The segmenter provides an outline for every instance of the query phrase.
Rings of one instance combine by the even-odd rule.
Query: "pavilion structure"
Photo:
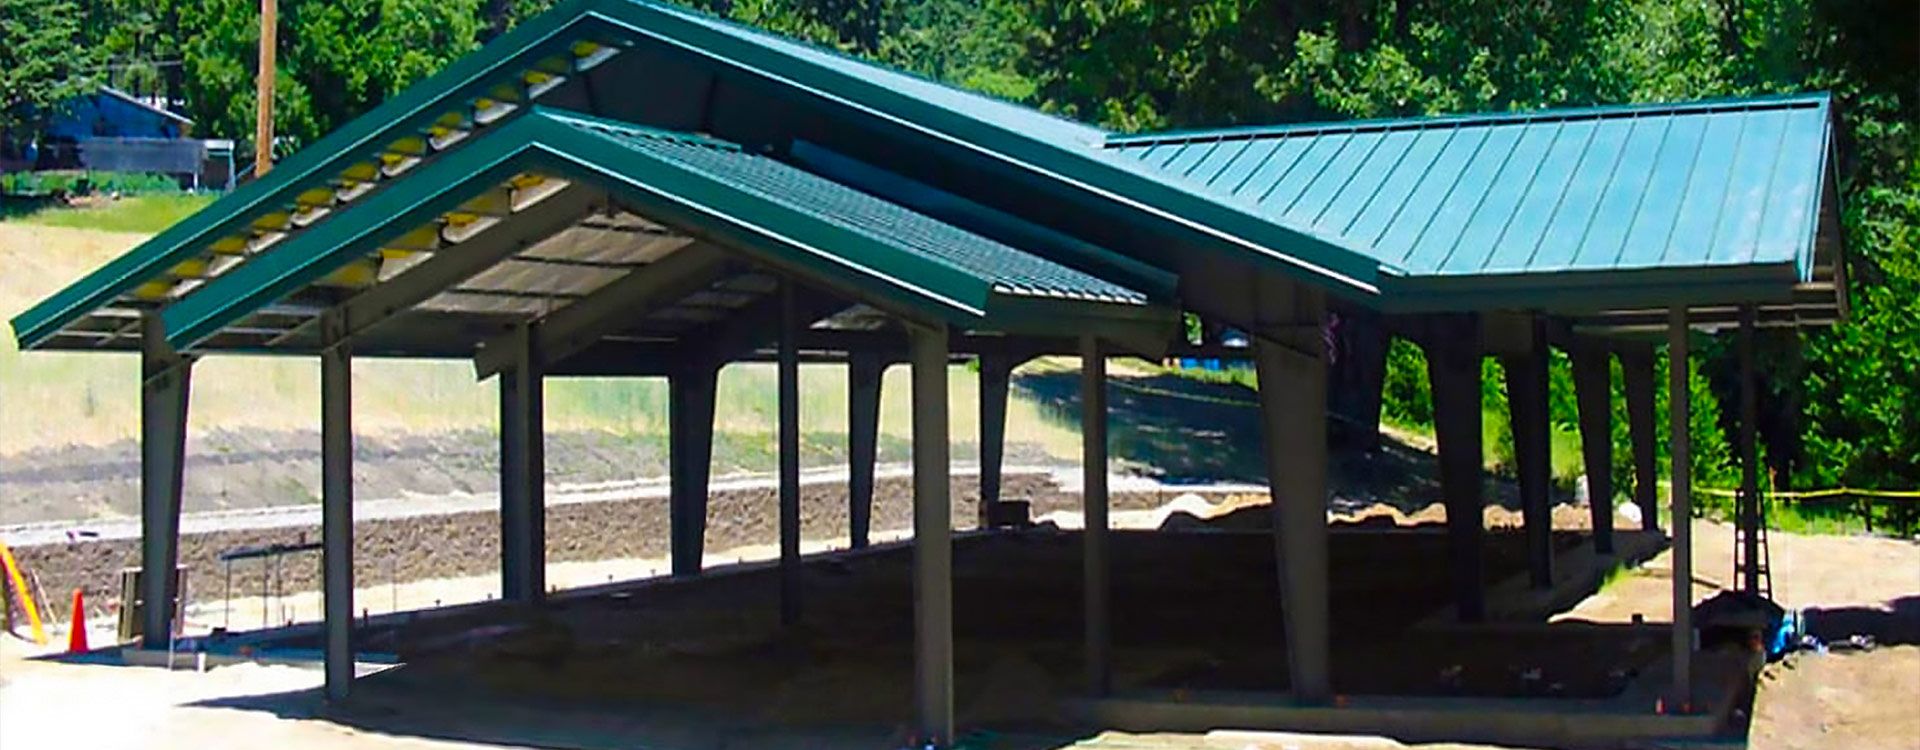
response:
[[[1329,387],[1377,395],[1385,335],[1408,336],[1428,351],[1459,618],[1483,618],[1480,360],[1493,355],[1506,362],[1533,581],[1551,585],[1546,357],[1553,346],[1572,354],[1593,496],[1611,498],[1610,357],[1623,366],[1635,474],[1631,495],[1655,524],[1654,340],[1667,337],[1671,359],[1674,696],[1684,702],[1691,685],[1687,347],[1694,330],[1826,324],[1844,313],[1829,98],[1817,95],[1666,105],[1135,135],[1117,135],[649,0],[567,0],[294,155],[272,169],[13,320],[23,349],[139,352],[142,371],[142,561],[145,602],[169,602],[176,561],[190,374],[197,357],[226,353],[317,357],[321,361],[326,694],[344,699],[353,680],[351,364],[359,357],[460,358],[499,383],[503,596],[536,604],[545,595],[542,380],[570,376],[665,377],[670,384],[672,569],[677,576],[700,574],[717,370],[734,361],[778,362],[782,605],[790,618],[800,605],[798,363],[841,363],[850,369],[851,540],[867,543],[882,370],[900,362],[912,367],[917,724],[929,737],[950,738],[954,705],[946,365],[962,357],[980,362],[983,503],[998,502],[1009,372],[1037,355],[1080,355],[1084,366],[1086,666],[1090,693],[1109,689],[1105,358],[1193,353],[1250,357],[1257,366],[1293,702],[1329,702],[1327,415]],[[1184,338],[1182,312],[1250,337],[1246,350]],[[1756,485],[1750,396],[1740,448],[1750,497]],[[1594,502],[1593,546],[1611,551],[1611,503]],[[1328,342],[1338,340],[1363,363],[1330,379]],[[167,609],[145,608],[149,647],[166,647]]]

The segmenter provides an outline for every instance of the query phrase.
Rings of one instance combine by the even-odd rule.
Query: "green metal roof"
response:
[[[512,122],[479,135],[474,143],[396,181],[391,186],[195,290],[162,313],[170,344],[187,349],[269,304],[331,278],[424,227],[439,231],[451,216],[481,212],[472,206],[499,186],[538,175],[597,185],[646,216],[728,247],[755,253],[758,260],[845,282],[870,300],[961,326],[1070,334],[1100,331],[1098,320],[1104,317],[1173,328],[1174,312],[1136,292],[953,227],[738,147],[710,139],[538,108]],[[505,222],[534,203],[516,196],[502,202]],[[456,244],[434,252],[460,252]]]
[[[1179,262],[1250,261],[1382,310],[1551,308],[1570,301],[1586,309],[1785,298],[1810,280],[1837,290],[1837,224],[1834,220],[1829,102],[1822,96],[1700,104],[1229,130],[1123,137],[652,0],[567,0],[285,160],[263,179],[248,184],[16,317],[12,324],[23,349],[46,345],[60,334],[128,336],[144,311],[172,308],[194,289],[246,268],[268,251],[334,222],[322,219],[375,199],[400,177],[470,148],[485,131],[505,127],[541,101],[596,109],[586,72],[612,59],[697,61],[708,74],[777,87],[775,99],[805,101],[834,121],[911,135],[913,144],[938,144],[943,165],[960,155],[1061,199],[1060,206],[1135,227],[1177,228]],[[693,98],[667,79],[623,79],[620,101]],[[1046,248],[1034,248],[1096,274],[1117,266],[1109,261],[1089,265]]]
[[[1783,268],[1786,283],[1811,280],[1823,189],[1828,176],[1832,117],[1827,95],[1810,95],[1748,100],[1189,132],[1109,139],[1106,148],[1150,166],[1170,180],[1232,200],[1279,224],[1314,232],[1373,257],[1401,278],[1494,279],[1555,275],[1572,283],[1581,272],[1720,268],[1728,273],[1690,275],[1680,283],[1751,280],[1734,267]]]
[[[1354,295],[1374,293],[1375,262],[1314,237],[1268,223],[1236,206],[1168,184],[1134,165],[1103,157],[1096,147],[1102,131],[673,6],[644,0],[569,0],[540,15],[283,161],[268,175],[235,191],[13,320],[23,347],[35,347],[65,326],[111,305],[134,310],[166,305],[187,289],[229,270],[259,250],[300,233],[317,217],[373,194],[391,177],[465,146],[472,134],[508,121],[565,81],[641,43],[676,50],[828,102],[850,117],[876,118],[1054,181],[1063,190],[1086,191],[1205,236],[1217,252],[1250,252],[1264,262]]]

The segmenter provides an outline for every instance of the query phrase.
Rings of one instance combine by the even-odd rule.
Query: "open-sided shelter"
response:
[[[699,573],[716,371],[730,361],[772,358],[780,363],[782,570],[799,564],[797,363],[844,362],[850,369],[852,539],[866,541],[881,368],[901,360],[913,364],[918,725],[929,737],[950,737],[952,708],[945,364],[958,355],[980,358],[984,503],[996,502],[1009,370],[1043,353],[1084,356],[1087,662],[1091,692],[1107,690],[1105,356],[1220,349],[1217,341],[1185,341],[1177,313],[1247,332],[1259,374],[1293,699],[1328,701],[1326,495],[1330,316],[1414,338],[1429,350],[1461,618],[1481,617],[1479,359],[1507,358],[1534,577],[1548,583],[1545,348],[1556,344],[1576,353],[1588,465],[1608,475],[1607,356],[1624,357],[1639,501],[1654,520],[1652,345],[1635,336],[1666,331],[1682,355],[1693,327],[1822,323],[1840,312],[1829,101],[1821,96],[1490,116],[1121,136],[647,0],[569,0],[356,120],[13,320],[23,348],[139,352],[143,360],[143,561],[146,602],[169,602],[179,512],[189,371],[196,356],[215,353],[288,354],[322,359],[327,692],[344,697],[352,681],[350,360],[357,356],[462,358],[501,383],[502,588],[508,598],[538,602],[544,590],[540,379],[568,375],[666,376],[671,384],[672,549],[676,574]],[[1673,534],[1686,579],[1685,429],[1676,431]],[[1676,584],[1676,692],[1688,690],[1684,586]],[[1674,368],[1674,423],[1685,426],[1685,366]],[[1594,546],[1605,553],[1612,515],[1596,510]],[[145,633],[166,633],[164,608],[147,607]]]

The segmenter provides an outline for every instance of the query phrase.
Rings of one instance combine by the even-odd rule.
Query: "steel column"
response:
[[[171,604],[177,595],[175,573],[178,559],[179,525],[183,492],[184,459],[192,361],[177,355],[167,343],[157,314],[147,314],[142,320],[141,415],[142,601],[141,619],[142,649],[168,650],[175,620]]]
[[[1001,495],[1006,421],[1012,360],[1005,354],[989,353],[979,356],[980,441],[979,446],[980,473],[979,484],[980,491],[979,522],[982,528],[988,527],[992,509],[1000,501]]]
[[[1658,530],[1657,486],[1658,474],[1656,449],[1655,362],[1651,350],[1637,350],[1621,356],[1624,389],[1634,468],[1634,501],[1641,511],[1643,530]]]
[[[701,572],[709,485],[713,425],[718,369],[709,366],[699,365],[669,374],[669,443],[671,568],[675,576],[695,575]]]
[[[1672,528],[1672,616],[1671,647],[1673,662],[1673,700],[1679,710],[1689,710],[1692,698],[1691,655],[1693,642],[1691,610],[1692,603],[1690,426],[1689,373],[1690,367],[1688,313],[1684,306],[1671,307],[1669,318],[1669,383]]]
[[[1530,584],[1537,589],[1550,588],[1553,582],[1552,563],[1550,484],[1551,476],[1548,354],[1542,323],[1535,320],[1533,344],[1527,353],[1503,356],[1525,534]]]
[[[1315,335],[1293,335],[1286,343],[1257,335],[1253,343],[1269,488],[1272,499],[1291,693],[1298,703],[1323,703],[1330,699],[1330,608],[1327,518],[1328,460],[1326,406],[1327,400],[1327,369],[1324,363],[1324,346]],[[1299,323],[1317,322],[1318,315],[1308,309]]]
[[[798,624],[801,612],[801,514],[798,358],[795,338],[797,327],[794,284],[790,279],[781,283],[782,310],[778,341],[778,424],[780,617],[783,626]]]
[[[501,462],[501,534],[502,596],[504,600],[534,603],[543,600],[545,589],[543,382],[541,362],[533,343],[536,337],[531,326],[522,324],[501,341],[510,351],[507,367],[499,372]]]
[[[1482,578],[1484,507],[1483,499],[1480,354],[1477,344],[1477,324],[1469,318],[1456,318],[1436,324],[1441,333],[1427,348],[1443,498],[1446,508],[1450,555],[1459,616],[1462,621],[1477,622],[1485,617],[1484,586]]]
[[[1737,446],[1742,472],[1736,522],[1740,527],[1742,549],[1737,557],[1744,565],[1740,572],[1740,584],[1745,592],[1754,593],[1760,592],[1759,529],[1761,522],[1759,484],[1759,469],[1756,434],[1758,414],[1754,348],[1755,310],[1751,305],[1740,308],[1738,336],[1740,423]]]
[[[1083,517],[1084,655],[1088,693],[1097,696],[1106,695],[1111,689],[1110,552],[1108,473],[1108,403],[1105,356],[1098,341],[1086,336],[1080,343],[1083,458]]]
[[[347,698],[354,678],[353,621],[353,450],[350,343],[344,338],[344,320],[335,312],[329,312],[322,321],[321,381],[323,589],[325,694],[328,700],[337,701]]]
[[[920,740],[944,748],[952,745],[954,704],[952,602],[952,560],[948,401],[948,344],[946,328],[909,324],[912,376],[913,429],[915,648],[917,721]]]
[[[1595,551],[1600,554],[1611,554],[1614,548],[1612,534],[1613,517],[1610,353],[1601,345],[1591,342],[1578,342],[1570,350],[1572,362],[1585,471],[1587,482]]]
[[[848,358],[849,406],[848,448],[849,452],[849,530],[851,547],[856,549],[868,546],[873,497],[880,401],[884,368],[884,362],[877,354],[854,352]]]

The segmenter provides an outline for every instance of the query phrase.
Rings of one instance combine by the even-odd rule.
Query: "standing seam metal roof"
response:
[[[1111,138],[1105,147],[1151,166],[1166,177],[1235,201],[1278,223],[1330,236],[1409,276],[1452,276],[1771,264],[1791,266],[1803,281],[1809,276],[1830,139],[1830,101],[1825,94],[1725,102],[1551,111],[1527,114],[1409,119],[1270,128],[1250,128]]]
[[[869,237],[898,245],[989,282],[1001,293],[1140,305],[1148,302],[1144,294],[991,240],[761,155],[745,153],[736,145],[579,115],[549,111],[547,115],[575,127],[609,137],[633,149],[681,165],[726,184]]]

